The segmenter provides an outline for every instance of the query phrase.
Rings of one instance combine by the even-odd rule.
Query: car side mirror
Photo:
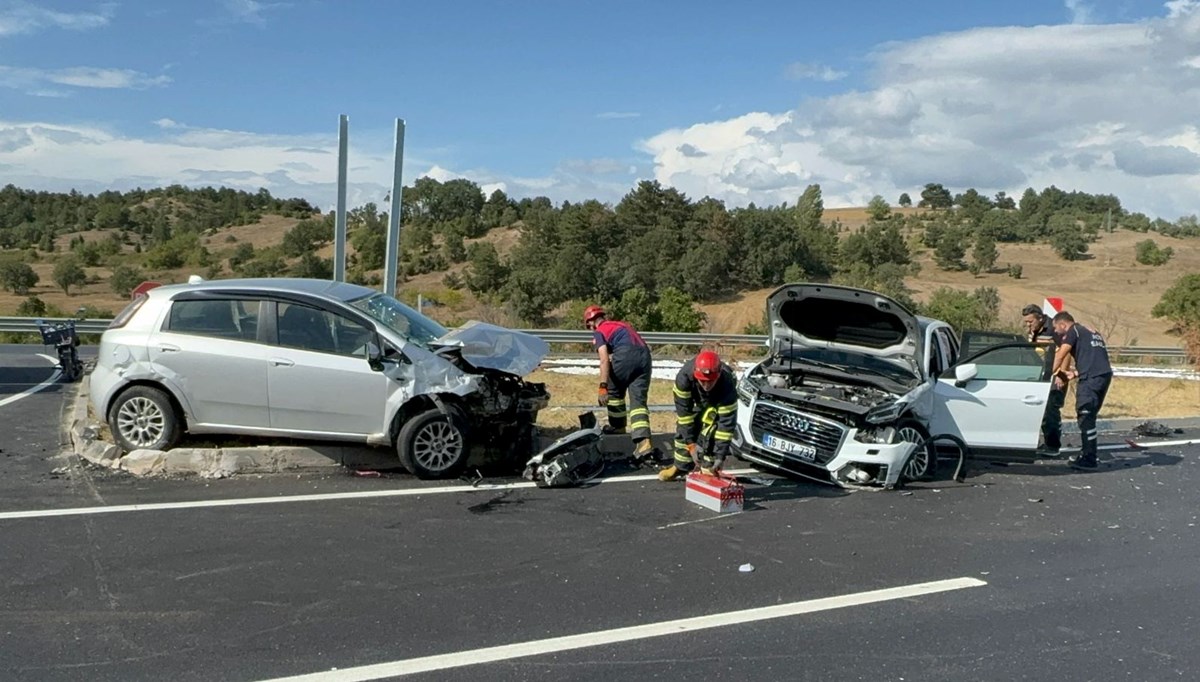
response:
[[[378,372],[383,371],[384,365],[384,356],[380,346],[373,342],[366,343],[367,355],[367,359],[370,369]]]
[[[964,387],[967,383],[976,378],[978,374],[978,368],[976,364],[972,363],[960,365],[955,368],[955,386],[960,388]]]

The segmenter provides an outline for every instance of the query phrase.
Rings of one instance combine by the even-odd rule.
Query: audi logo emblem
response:
[[[794,432],[803,433],[808,432],[813,425],[809,420],[797,415],[788,414],[781,417],[781,421],[783,425]]]

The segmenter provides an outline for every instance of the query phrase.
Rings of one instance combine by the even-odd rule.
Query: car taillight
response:
[[[106,329],[117,329],[125,326],[134,315],[146,301],[148,297],[144,295],[140,295],[124,308],[112,321]]]

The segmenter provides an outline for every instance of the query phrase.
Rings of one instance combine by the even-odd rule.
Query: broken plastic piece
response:
[[[353,473],[354,475],[359,477],[378,478],[383,475],[378,471],[370,470],[354,470]]]
[[[753,565],[749,563],[745,563],[739,567],[739,571],[745,573],[753,572],[755,569]]]

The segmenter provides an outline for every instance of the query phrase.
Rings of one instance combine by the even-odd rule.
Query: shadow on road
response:
[[[985,474],[1006,474],[1026,476],[1052,477],[1063,476],[1087,476],[1139,468],[1146,466],[1175,466],[1183,460],[1182,456],[1158,451],[1152,448],[1147,450],[1134,450],[1111,452],[1102,452],[1099,457],[1099,467],[1094,470],[1078,470],[1069,466],[1066,458],[1051,460],[1004,462],[992,461],[969,461],[965,478],[970,479]]]
[[[54,367],[48,365],[40,367],[0,367],[0,397],[20,393],[49,379],[55,372]],[[58,383],[42,390],[46,392],[61,392],[67,384]]]

